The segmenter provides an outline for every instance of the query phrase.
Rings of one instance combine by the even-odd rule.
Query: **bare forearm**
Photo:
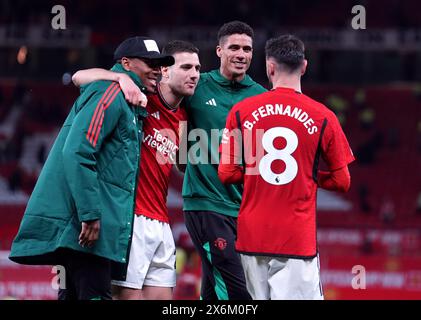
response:
[[[75,85],[79,87],[86,84],[96,81],[103,80],[113,81],[118,82],[125,97],[128,102],[133,105],[138,106],[146,107],[147,101],[147,97],[128,75],[124,73],[115,72],[99,68],[93,68],[91,69],[79,70],[72,76],[72,80]]]
[[[101,80],[106,80],[119,82],[120,80],[121,74],[116,72],[110,71],[105,69],[97,68],[93,68],[89,69],[86,69],[77,71],[72,77],[72,80],[75,86],[79,87],[82,85],[96,81]]]

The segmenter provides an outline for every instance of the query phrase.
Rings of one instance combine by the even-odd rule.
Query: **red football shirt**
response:
[[[262,254],[301,258],[311,258],[317,255],[316,234],[316,210],[317,174],[318,160],[320,156],[324,159],[330,170],[342,168],[354,160],[353,155],[342,129],[334,113],[324,106],[303,94],[287,88],[277,88],[270,91],[244,100],[233,107],[229,114],[221,145],[222,155],[221,161],[237,159],[241,151],[244,155],[245,165],[243,198],[238,217],[236,249],[240,252],[252,254]],[[244,151],[234,145],[239,136],[243,139]],[[228,173],[238,171],[239,165],[228,166]],[[234,136],[235,129],[241,127],[241,135]]]
[[[187,117],[184,107],[173,110],[165,103],[158,90],[157,94],[148,96],[147,110],[149,115],[144,123],[143,132],[143,138],[141,150],[141,155],[137,188],[135,212],[137,215],[141,215],[167,223],[169,223],[168,211],[166,204],[170,174],[172,166],[175,162],[176,153],[179,147],[179,125],[180,121],[186,121]]]

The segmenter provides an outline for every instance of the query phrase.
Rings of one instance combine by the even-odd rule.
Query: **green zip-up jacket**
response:
[[[129,106],[117,83],[108,81],[96,81],[86,86],[74,104],[48,156],[26,208],[18,233],[13,242],[9,259],[24,264],[59,264],[57,248],[69,248],[107,258],[121,263],[125,262],[132,230],[134,200],[140,151],[140,147],[143,119],[147,114],[145,109]],[[100,227],[99,238],[91,248],[81,247],[77,241],[81,230],[81,222],[100,219]],[[119,63],[111,70],[126,73],[141,87],[140,78],[133,73],[125,71]]]
[[[266,89],[251,79],[247,74],[241,82],[235,82],[228,80],[220,74],[219,69],[206,73],[202,73],[194,95],[187,102],[186,110],[188,114],[189,130],[188,140],[192,140],[197,136],[197,141],[188,141],[188,149],[191,155],[196,155],[196,164],[188,161],[185,174],[182,193],[184,200],[183,211],[211,211],[230,216],[237,217],[239,208],[241,203],[242,185],[223,185],[218,177],[219,149],[222,133],[226,123],[226,118],[233,105],[246,98],[267,91]]]

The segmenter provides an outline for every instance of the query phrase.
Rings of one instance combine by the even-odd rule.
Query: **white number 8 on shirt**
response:
[[[298,166],[296,161],[291,154],[298,148],[298,138],[295,132],[288,128],[284,127],[274,127],[265,132],[262,138],[262,145],[267,154],[261,158],[259,165],[259,171],[262,178],[267,182],[273,185],[283,185],[289,183],[296,177],[298,170]],[[286,168],[284,172],[280,174],[274,173],[271,168],[271,163],[276,160],[282,160],[285,164]],[[286,141],[286,145],[284,149],[279,150],[274,147],[274,140],[278,137],[283,137]]]

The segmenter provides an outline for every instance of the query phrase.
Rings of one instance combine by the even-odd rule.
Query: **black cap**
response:
[[[131,58],[144,58],[156,60],[158,61],[160,66],[170,66],[175,63],[174,58],[170,55],[165,55],[160,53],[157,43],[154,40],[147,37],[136,36],[125,40],[118,46],[114,53],[114,60],[119,60],[124,57]]]

